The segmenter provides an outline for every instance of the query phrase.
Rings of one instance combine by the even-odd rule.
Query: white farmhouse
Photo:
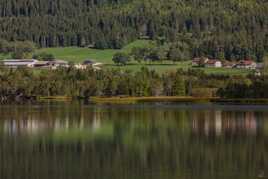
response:
[[[222,67],[222,62],[219,60],[213,59],[208,60],[205,64],[205,67],[209,67],[220,68]]]

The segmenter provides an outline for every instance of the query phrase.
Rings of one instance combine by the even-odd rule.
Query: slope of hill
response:
[[[151,41],[145,40],[138,40],[129,44],[121,49],[107,49],[103,50],[99,49],[84,48],[78,47],[69,47],[61,48],[63,47],[51,48],[42,48],[36,51],[36,53],[45,52],[51,54],[53,54],[56,58],[61,59],[67,60],[71,62],[81,62],[87,59],[90,59],[94,61],[106,64],[113,64],[113,63],[112,59],[114,54],[118,52],[122,52],[129,53],[133,47],[146,47],[150,45]]]
[[[208,55],[215,56],[223,52],[226,59],[235,59],[240,58],[241,54],[254,56],[253,57],[260,61],[265,51],[268,51],[268,2],[265,0],[226,0],[222,1],[216,0],[97,0],[14,0],[0,0],[0,38],[6,39],[11,41],[18,40],[31,40],[42,47],[75,46],[94,46],[101,49],[106,48],[120,48],[132,41],[139,38],[157,39],[160,37],[167,41],[185,41],[190,48],[192,56]]]

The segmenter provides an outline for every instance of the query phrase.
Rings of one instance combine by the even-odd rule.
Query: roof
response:
[[[34,62],[33,65],[49,65],[51,63],[47,61],[36,61],[38,62]]]
[[[38,60],[32,59],[4,59],[3,61],[4,63],[8,62],[6,63],[11,62],[9,63],[13,62],[12,63],[27,62],[34,62]]]
[[[226,60],[221,64],[225,67],[232,67],[236,65],[236,63],[229,61]]]
[[[207,61],[206,64],[213,65],[218,62],[222,62],[216,59],[211,59]]]
[[[56,64],[60,64],[67,65],[69,63],[67,61],[61,60],[54,60],[49,63]]]
[[[26,66],[31,64],[37,61],[38,60],[32,59],[6,59],[2,61],[3,63],[3,65],[8,66]]]
[[[191,61],[194,62],[198,62],[196,63],[200,62],[201,58],[195,58]]]
[[[93,66],[100,66],[104,64],[102,63],[97,62],[99,63],[94,63]]]
[[[264,68],[264,63],[257,63],[256,66],[257,64],[257,68]]]
[[[83,63],[84,65],[88,65],[96,63],[95,62],[91,60],[85,60]]]
[[[26,66],[33,63],[34,62],[4,62],[3,64],[6,66]]]
[[[241,60],[241,62],[240,60],[238,64],[241,65],[252,65],[252,63],[255,63],[251,60]]]

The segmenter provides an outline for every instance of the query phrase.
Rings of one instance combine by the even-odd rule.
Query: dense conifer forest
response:
[[[212,57],[223,58],[228,60],[250,58],[260,61],[268,50],[268,0],[226,0],[222,1],[218,0],[18,0],[0,0],[0,38],[10,41],[21,41],[30,40],[42,47],[69,46],[93,47],[102,49],[107,48],[120,48],[126,44],[138,38],[153,39],[158,40],[159,43],[173,43],[174,48],[178,49],[182,52],[194,56],[208,55]]]

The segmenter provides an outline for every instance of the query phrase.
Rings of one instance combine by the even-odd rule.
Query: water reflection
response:
[[[127,178],[160,178],[204,179],[225,178],[247,179],[252,178],[266,178],[268,169],[268,112],[265,108],[250,110],[244,108],[233,109],[228,107],[198,108],[191,106],[184,107],[175,105],[166,105],[162,106],[154,105],[126,106],[88,106],[73,104],[62,104],[64,105],[8,106],[0,107],[0,178],[10,179],[17,178],[114,178],[122,179]]]
[[[268,119],[268,112],[262,111],[227,111],[215,109],[216,110],[206,110],[178,109],[174,108],[161,110],[152,108],[145,109],[129,108],[124,109],[112,108],[110,109],[98,107],[90,107],[86,108],[85,106],[71,111],[67,109],[63,110],[59,108],[46,110],[41,107],[37,108],[24,108],[19,107],[15,113],[13,113],[14,108],[7,108],[0,111],[1,116],[0,119],[1,127],[4,134],[15,135],[21,135],[25,134],[34,135],[45,132],[55,132],[63,130],[67,131],[72,129],[89,130],[93,132],[100,129],[108,123],[116,124],[114,120],[120,121],[125,120],[129,123],[144,123],[145,126],[148,122],[152,124],[157,122],[164,123],[169,123],[174,120],[183,121],[186,125],[184,128],[188,126],[190,131],[195,134],[207,136],[214,135],[219,136],[227,134],[244,134],[256,136],[258,131],[262,132],[268,124],[266,118]],[[151,121],[153,120],[161,120],[159,121]],[[74,111],[77,114],[73,114]]]
[[[192,115],[191,114],[192,124],[192,131],[198,134],[204,133],[207,137],[208,136],[213,132],[216,136],[220,136],[224,134],[228,134],[233,133],[231,134],[239,133],[239,134],[243,133],[249,135],[257,135],[257,130],[263,130],[260,128],[264,125],[266,125],[267,121],[261,120],[265,118],[265,117],[263,113],[258,113],[250,111],[237,112],[236,110],[235,112],[229,111],[222,111],[216,110],[214,111],[197,112]]]

